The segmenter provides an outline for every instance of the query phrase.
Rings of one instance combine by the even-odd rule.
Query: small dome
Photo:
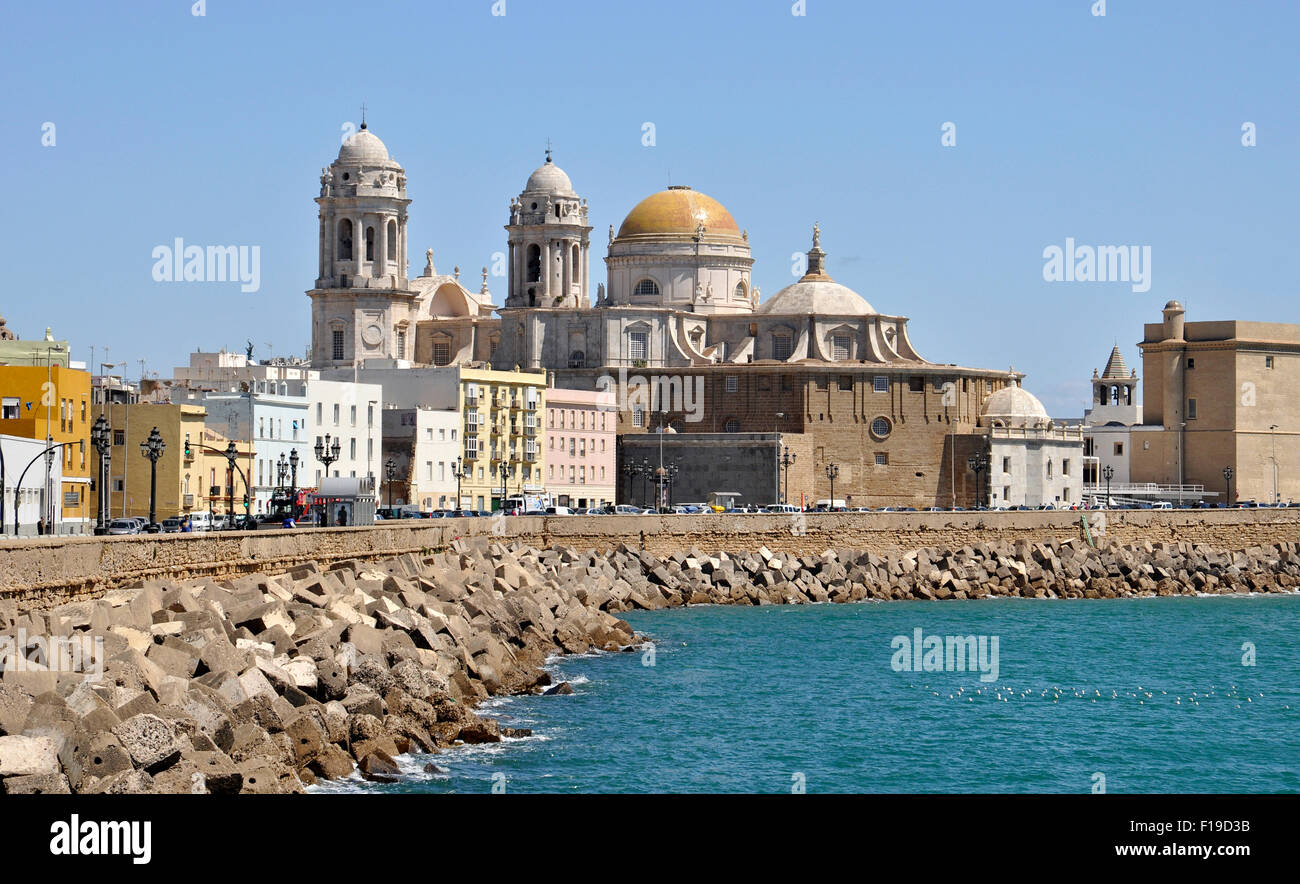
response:
[[[384,142],[367,129],[362,128],[343,143],[338,156],[338,162],[349,164],[386,164],[390,162],[390,157]]]
[[[826,252],[820,248],[820,227],[814,225],[813,246],[809,251],[807,272],[799,281],[779,291],[760,306],[758,312],[766,314],[787,315],[796,314],[868,316],[876,314],[874,308],[860,295],[848,287],[834,281],[826,271]]]
[[[799,314],[868,316],[876,313],[873,307],[860,295],[851,289],[832,280],[809,280],[805,278],[781,290],[763,303],[758,309],[759,313],[780,315]]]
[[[666,190],[651,195],[637,204],[625,218],[616,237],[695,236],[698,226],[703,223],[705,236],[718,236],[741,240],[740,228],[726,208],[715,199],[685,186],[671,186]]]
[[[548,155],[546,162],[531,174],[525,187],[524,193],[543,193],[567,196],[575,196],[569,176],[564,171],[554,164]]]
[[[1164,310],[1176,310],[1180,311],[1184,310],[1183,304],[1176,300],[1170,300],[1165,306]]]
[[[1049,417],[1040,400],[1017,384],[1012,384],[993,393],[986,399],[981,411],[981,425],[990,427],[997,420],[1006,426],[1017,427],[1031,427],[1049,421]]]

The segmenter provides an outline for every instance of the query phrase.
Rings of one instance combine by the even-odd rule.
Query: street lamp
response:
[[[236,464],[239,457],[239,453],[234,441],[230,440],[223,453],[228,462],[227,505],[227,512],[229,523],[226,528],[234,530],[234,484],[237,473]]]
[[[785,448],[779,464],[785,471],[785,479],[784,494],[781,495],[781,503],[788,503],[788,490],[789,468],[797,461],[797,455],[792,453],[788,448]]]
[[[671,508],[674,504],[674,491],[676,478],[680,470],[680,466],[676,463],[669,465],[665,468],[667,472],[666,478],[668,491],[668,504]]]
[[[103,535],[107,533],[107,518],[108,502],[107,487],[108,465],[111,454],[111,436],[107,421],[102,413],[96,420],[91,431],[91,441],[99,455],[98,468],[98,507],[95,535]]]
[[[839,474],[839,466],[833,463],[826,466],[826,474],[830,482],[830,508],[833,512],[835,508],[834,483]]]
[[[149,510],[149,531],[154,534],[158,529],[156,517],[156,463],[165,451],[165,443],[156,425],[146,440],[142,441],[140,445],[141,455],[151,461],[151,480]]]
[[[640,466],[634,462],[628,462],[624,464],[622,471],[628,478],[628,497],[635,501],[635,496],[633,493],[633,484],[634,480],[640,473]]]
[[[1107,486],[1106,503],[1106,508],[1110,508],[1111,492],[1111,481],[1114,475],[1114,470],[1111,465],[1107,465],[1103,470],[1103,477],[1105,478]]]
[[[328,478],[330,466],[340,458],[341,441],[335,438],[331,445],[331,436],[327,432],[323,440],[318,436],[314,448],[315,456],[324,466],[324,476]],[[327,502],[323,507],[323,523],[325,527],[329,527],[330,517],[329,506]]]
[[[985,497],[981,495],[980,474],[990,465],[987,456],[982,452],[968,458],[968,464],[971,470],[975,473],[976,481],[976,510],[984,508],[985,504]]]
[[[786,417],[786,412],[776,412],[775,416],[774,433],[776,457],[777,462],[775,480],[776,478],[776,486],[774,490],[774,496],[780,499],[781,493],[781,481],[780,477],[781,469],[781,455],[782,445],[779,427]]]
[[[458,511],[462,508],[462,491],[461,486],[462,478],[467,478],[467,465],[463,464],[460,458],[453,460],[453,469],[455,473],[457,482],[457,495],[454,509]]]
[[[1279,425],[1270,425],[1270,432],[1272,443],[1273,488],[1274,493],[1273,502],[1276,505],[1280,500],[1278,485],[1278,466],[1276,454],[1276,436],[1275,432]]]
[[[297,515],[296,508],[296,474],[299,463],[299,457],[295,448],[291,450],[289,458],[290,474],[290,492],[289,496],[291,512],[296,519]]]
[[[1227,484],[1226,495],[1226,505],[1231,508],[1232,505],[1231,488],[1231,483],[1234,473],[1232,466],[1224,467],[1223,474]]]
[[[643,491],[642,498],[643,504],[648,501],[648,485],[650,476],[652,472],[652,466],[647,457],[643,457],[640,467],[640,471],[643,482]]]
[[[278,461],[276,462],[277,480],[277,488],[284,488],[289,469],[285,453],[281,452]]]
[[[667,470],[662,465],[654,470],[656,489],[656,509],[661,512],[666,508],[666,504]]]
[[[384,467],[388,485],[388,507],[391,512],[393,504],[392,499],[392,484],[397,472],[397,466],[394,459],[390,458],[385,461]]]
[[[503,512],[506,504],[507,492],[508,494],[507,483],[508,475],[509,471],[507,463],[504,457],[505,453],[503,451],[503,459],[499,465],[499,471],[501,478],[502,486],[501,484],[500,508]]]

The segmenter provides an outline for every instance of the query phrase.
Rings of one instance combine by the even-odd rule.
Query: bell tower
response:
[[[505,307],[584,308],[589,306],[589,233],[587,203],[574,192],[569,176],[554,164],[548,147],[545,163],[531,174],[522,193],[510,204],[510,220],[507,226],[509,248],[509,284]]]
[[[403,168],[390,157],[385,144],[368,129],[363,119],[360,130],[345,140],[334,163],[322,170],[320,194],[316,199],[319,209],[318,276],[312,291],[313,326],[312,365],[317,368],[349,367],[365,359],[411,359],[414,346],[414,305],[418,295],[408,286],[406,177]]]

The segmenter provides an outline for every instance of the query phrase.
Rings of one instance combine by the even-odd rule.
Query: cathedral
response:
[[[608,235],[605,280],[592,290],[588,204],[548,152],[507,209],[508,278],[504,304],[494,307],[485,272],[477,293],[436,270],[431,249],[421,277],[408,277],[406,175],[379,138],[363,126],[322,173],[320,196],[320,267],[312,297],[312,366],[337,370],[375,359],[397,367],[459,364],[503,370],[546,371],[554,386],[592,391],[606,378],[639,372],[670,376],[703,391],[703,409],[688,414],[679,402],[654,402],[618,412],[619,436],[667,430],[677,434],[743,434],[755,444],[757,469],[767,477],[782,449],[799,455],[785,480],[810,498],[827,492],[829,465],[836,465],[836,496],[860,505],[970,505],[989,496],[990,480],[979,493],[977,464],[988,460],[992,419],[981,420],[986,400],[998,390],[1021,383],[1018,373],[930,362],[914,348],[905,316],[879,312],[863,296],[832,279],[819,228],[814,225],[805,275],[764,300],[754,280],[749,235],[717,199],[678,184],[643,198]],[[682,491],[703,498],[709,470],[699,467],[701,487]],[[761,494],[769,502],[779,495],[764,477]]]

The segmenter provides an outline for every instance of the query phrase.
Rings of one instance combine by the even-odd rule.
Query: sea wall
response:
[[[351,528],[107,537],[43,537],[0,542],[0,600],[12,600],[21,609],[95,597],[107,591],[153,579],[219,578],[257,573],[277,574],[312,561],[324,567],[339,561],[375,562],[409,553],[420,555],[446,550],[455,539],[482,536],[544,548],[558,544],[606,551],[623,545],[663,556],[691,547],[737,550],[765,547],[774,552],[814,555],[834,546],[887,554],[931,546],[951,547],[1017,541],[1115,540],[1121,543],[1188,542],[1232,550],[1300,540],[1300,509],[1254,510],[1184,511],[809,514],[790,516],[751,515],[514,517],[505,519],[414,520]],[[1085,514],[1090,525],[1086,533],[1081,523]]]
[[[992,597],[1067,599],[1295,591],[1300,584],[1300,543],[1284,542],[1229,551],[1189,542],[1092,545],[1080,539],[932,546],[886,555],[839,545],[808,556],[772,551],[765,546],[703,551],[697,544],[665,556],[625,545],[606,551],[560,547],[545,550],[477,538],[451,541],[447,552],[424,556],[405,555],[372,565],[349,559],[323,571],[314,562],[278,576],[246,575],[224,580],[152,581],[85,600],[17,613],[12,602],[0,604],[0,789],[5,793],[296,792],[319,780],[360,775],[382,782],[401,776],[394,756],[531,735],[477,715],[478,702],[493,694],[571,692],[569,685],[551,685],[542,663],[552,654],[634,650],[639,638],[617,612],[703,604],[764,605],[903,600],[931,603]]]

